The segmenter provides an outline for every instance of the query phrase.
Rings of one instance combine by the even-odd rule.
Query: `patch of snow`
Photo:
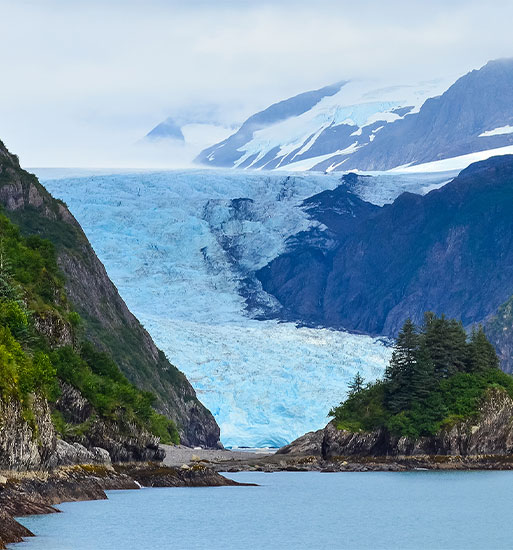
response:
[[[441,172],[457,170],[461,170],[475,162],[486,160],[491,157],[509,154],[513,154],[513,145],[481,151],[431,162],[416,165],[412,164],[400,166],[388,171],[388,173],[426,173]]]
[[[347,161],[347,158],[343,160],[342,161],[333,163],[326,169],[326,173],[330,173]]]
[[[298,116],[291,117],[254,132],[252,139],[237,150],[242,154],[233,166],[238,167],[250,157],[257,155],[254,164],[275,148],[280,148],[275,158],[285,157],[295,150],[302,149],[303,153],[308,151],[327,127],[345,124],[357,127],[351,136],[360,136],[362,128],[377,121],[393,122],[403,117],[391,111],[401,107],[414,106],[411,112],[417,112],[426,99],[444,91],[447,87],[449,80],[439,80],[421,83],[415,86],[387,86],[378,81],[359,80],[346,83],[336,94],[322,98],[313,108]]]
[[[328,154],[312,157],[281,166],[281,165],[273,170],[279,172],[281,171],[288,172],[303,172],[311,170],[319,163],[323,161],[331,158],[338,153],[328,153]]]
[[[504,135],[513,133],[513,126],[507,125],[506,126],[498,127],[492,130],[481,133],[478,137],[486,137],[498,135]]]
[[[440,188],[458,175],[458,170],[451,171],[426,173],[402,173],[380,172],[370,172],[352,171],[371,177],[362,178],[352,190],[362,199],[368,202],[381,206],[392,203],[399,195],[405,192],[414,193],[423,195],[434,189]]]

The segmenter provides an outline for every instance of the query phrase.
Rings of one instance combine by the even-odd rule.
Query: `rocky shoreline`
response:
[[[449,455],[420,454],[416,455],[380,456],[351,456],[345,455],[325,457],[320,453],[304,452],[287,452],[287,446],[272,454],[266,454],[247,452],[232,452],[227,450],[214,454],[208,451],[195,450],[192,456],[193,463],[203,465],[215,471],[224,473],[247,472],[265,472],[270,473],[283,471],[296,472],[316,471],[325,473],[330,472],[351,472],[388,471],[399,472],[419,470],[513,470],[513,454]],[[164,462],[174,462],[173,451],[168,451]]]
[[[192,449],[179,446],[163,446],[166,453],[163,463],[175,467],[187,462],[191,464],[200,464],[219,472],[227,473],[244,472],[278,472],[282,471],[299,472],[311,471],[326,472],[406,471],[421,470],[513,470],[513,454],[484,453],[467,455],[458,454],[448,455],[426,453],[387,455],[324,455],[322,445],[325,434],[324,429],[306,434],[289,445],[270,453],[240,451]],[[345,432],[341,431],[342,437]]]
[[[270,473],[283,471],[294,472],[304,472],[315,471],[323,473],[348,472],[400,472],[420,470],[513,470],[513,455],[472,455],[468,456],[454,455],[429,455],[358,457],[352,456],[338,456],[325,459],[320,456],[310,455],[282,455],[276,454],[270,456],[251,458],[244,460],[226,460],[213,463],[209,461],[208,466],[219,472],[225,472],[230,473],[246,471],[265,472]]]
[[[171,468],[158,463],[125,463],[118,465],[78,465],[61,467],[50,472],[39,471],[23,472],[4,472],[0,476],[0,549],[5,549],[7,544],[18,542],[34,534],[17,522],[15,518],[30,515],[56,513],[60,512],[55,507],[58,503],[91,500],[103,500],[107,498],[105,490],[128,489],[139,490],[142,486],[161,487],[186,487],[231,486],[245,485],[226,478],[213,469],[199,463],[181,468]]]

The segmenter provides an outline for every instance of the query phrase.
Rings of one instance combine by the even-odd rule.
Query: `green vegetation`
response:
[[[67,301],[63,279],[57,265],[54,247],[51,242],[36,236],[23,237],[18,229],[4,216],[0,214],[0,398],[5,401],[14,398],[24,403],[27,419],[30,415],[30,394],[43,393],[52,404],[60,394],[59,381],[67,382],[79,390],[90,403],[99,417],[124,423],[133,423],[160,437],[163,443],[179,443],[179,437],[175,424],[165,417],[156,413],[152,406],[155,400],[153,394],[139,390],[129,382],[109,355],[99,351],[88,341],[82,338],[81,319]],[[54,411],[53,417],[56,428],[63,436],[71,429],[59,411]],[[48,334],[60,330],[60,340],[57,345]],[[75,430],[87,430],[88,422],[78,426]],[[42,328],[50,324],[50,331]]]
[[[330,412],[338,428],[353,431],[370,431],[385,427],[393,434],[414,438],[437,433],[441,428],[478,414],[479,407],[488,389],[494,387],[502,388],[513,398],[513,377],[499,370],[499,361],[494,349],[481,328],[474,329],[469,338],[460,322],[427,312],[423,326],[419,329],[410,320],[406,321],[397,339],[392,357],[383,379],[364,387],[359,372],[350,386],[347,400]]]

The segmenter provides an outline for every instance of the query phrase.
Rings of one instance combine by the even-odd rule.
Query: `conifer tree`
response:
[[[411,381],[417,366],[417,358],[419,350],[419,337],[415,325],[409,318],[403,326],[401,331],[398,336],[390,362],[385,372],[385,380],[390,383],[387,385],[386,400],[387,407],[392,411],[396,412],[407,408],[411,402],[411,395],[410,391]]]
[[[499,368],[499,360],[493,346],[487,338],[482,326],[478,326],[480,328],[472,330],[469,346],[469,359],[468,363],[470,372],[482,372],[488,369],[492,369]]]
[[[422,334],[422,338],[425,343],[433,364],[434,376],[439,379],[443,378],[447,378],[460,371],[465,371],[467,362],[467,356],[468,350],[466,341],[467,337],[462,324],[455,320],[448,320],[443,314],[440,318],[430,312],[425,315],[425,320]]]
[[[364,386],[364,380],[359,371],[355,374],[355,375],[351,382],[348,385],[348,395],[351,396],[358,394],[359,392],[363,390]]]
[[[411,399],[418,402],[428,397],[435,384],[434,369],[433,363],[430,356],[429,351],[424,341],[421,339],[417,356],[417,360],[412,373],[410,384]]]
[[[397,338],[392,357],[385,373],[385,379],[392,381],[404,377],[407,373],[411,372],[416,360],[419,347],[419,337],[416,328],[411,319],[407,319],[402,329]]]

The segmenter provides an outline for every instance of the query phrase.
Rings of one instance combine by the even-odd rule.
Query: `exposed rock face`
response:
[[[69,384],[61,381],[60,385],[61,393],[56,402],[56,409],[62,413],[67,421],[74,424],[79,424],[85,422],[93,413],[93,409],[91,405],[81,394],[78,390]]]
[[[50,314],[35,316],[34,320],[37,331],[45,336],[46,340],[54,347],[64,346],[73,344],[73,340],[71,327],[62,319]]]
[[[486,334],[489,339],[493,344],[500,359],[501,366],[507,373],[513,373],[513,295],[498,309],[496,314],[488,318],[484,326]]]
[[[57,439],[55,450],[50,459],[48,465],[49,468],[56,468],[60,466],[65,466],[79,464],[109,464],[111,460],[109,453],[104,449],[95,447],[88,449],[79,443],[70,444],[60,439]]]
[[[371,457],[433,455],[468,456],[479,455],[513,455],[513,401],[504,390],[491,388],[481,407],[477,417],[465,420],[443,429],[433,437],[422,437],[416,440],[403,437],[392,436],[386,429],[365,433],[355,433],[337,429],[332,421],[324,429],[307,434],[278,451],[278,454],[297,454],[320,455],[325,459],[336,457]]]
[[[0,470],[24,470],[45,467],[49,462],[56,448],[56,436],[50,414],[48,403],[40,397],[34,397],[31,406],[33,417],[30,425],[24,417],[24,410],[22,405],[19,401],[12,399],[6,402],[0,400]]]
[[[122,418],[110,421],[99,418],[90,404],[81,394],[78,390],[66,383],[61,383],[62,392],[56,403],[56,408],[71,426],[88,422],[88,427],[81,435],[67,434],[66,438],[71,445],[60,443],[57,448],[57,455],[53,465],[61,465],[81,463],[96,463],[117,462],[162,460],[164,452],[159,446],[159,439],[131,422],[127,421]]]
[[[293,441],[293,442],[279,449],[276,454],[310,455],[317,456],[321,456],[322,454],[323,445],[325,434],[325,429],[321,429],[313,432],[309,432]]]
[[[112,462],[145,461],[161,461],[165,453],[159,446],[159,439],[131,422],[125,421],[107,421],[99,418],[87,400],[74,388],[66,384],[62,384],[62,394],[56,404],[56,409],[62,413],[67,421],[76,424],[88,422],[87,428],[80,436],[72,432],[66,435],[67,442],[58,438],[52,420],[48,403],[42,396],[31,396],[31,415],[27,416],[22,403],[15,399],[5,402],[0,400],[0,470],[44,470],[72,464],[108,464]]]
[[[107,422],[96,419],[90,427],[86,435],[78,439],[91,448],[101,448],[107,450],[113,462],[142,461],[149,461],[147,460],[159,461],[163,459],[164,455],[164,451],[159,448],[159,439],[148,432],[139,428],[134,424],[127,422],[122,423]]]
[[[287,319],[379,335],[395,336],[406,318],[411,317],[414,322],[421,324],[425,310],[462,319],[465,326],[487,320],[513,293],[513,242],[511,238],[513,227],[510,205],[513,201],[513,156],[504,156],[473,164],[447,185],[424,196],[405,193],[385,207],[366,206],[346,188],[319,194],[304,202],[312,216],[328,227],[320,237],[315,230],[296,235],[290,243],[289,251],[275,259],[258,273],[264,289],[276,297],[283,307],[282,315]],[[506,357],[509,348],[504,340],[510,341],[509,333],[501,329],[495,332]]]
[[[38,181],[36,177],[21,169],[17,157],[9,153],[0,141],[0,204],[4,206],[7,214],[21,229],[24,234],[38,234],[53,241],[56,247],[59,265],[66,278],[67,295],[84,321],[87,337],[99,347],[110,354],[130,381],[143,389],[153,392],[157,397],[157,409],[175,421],[183,444],[215,447],[219,440],[219,428],[212,415],[198,400],[194,390],[182,373],[168,361],[163,353],[156,346],[148,333],[131,313],[117,291],[77,222],[64,204],[54,199]],[[59,346],[69,342],[70,334],[69,328],[41,318],[38,322],[39,329]]]

